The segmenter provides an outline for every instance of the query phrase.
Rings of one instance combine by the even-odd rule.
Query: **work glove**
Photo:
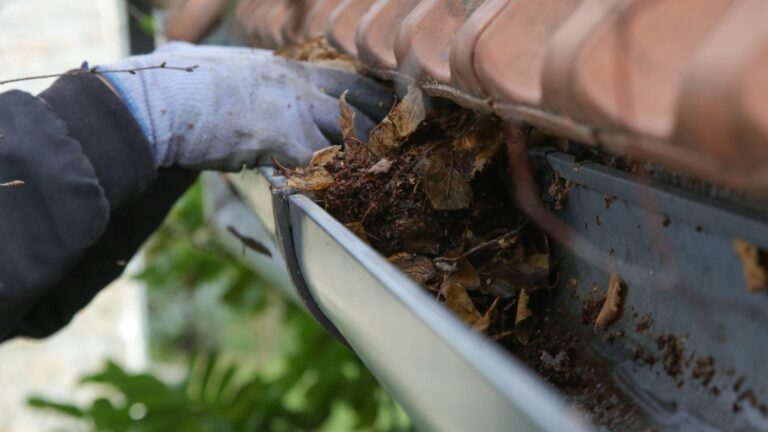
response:
[[[104,75],[124,101],[144,132],[151,146],[157,168],[174,165],[188,168],[230,171],[271,163],[271,157],[289,166],[305,165],[314,151],[332,144],[341,144],[343,139],[339,123],[339,97],[347,90],[346,99],[356,113],[358,136],[366,136],[375,123],[385,116],[393,101],[392,92],[372,80],[350,72],[277,57],[267,50],[204,46],[177,42],[166,45],[152,54],[128,58],[97,69],[105,71]],[[195,68],[191,72],[174,68]]]

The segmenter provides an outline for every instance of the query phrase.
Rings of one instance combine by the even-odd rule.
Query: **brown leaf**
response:
[[[497,297],[493,302],[489,309],[486,312],[479,320],[475,322],[472,328],[479,333],[485,335],[490,325],[492,316],[498,304],[500,299]]]
[[[483,317],[476,308],[464,287],[448,278],[445,278],[441,287],[441,292],[445,300],[444,304],[460,318],[469,325],[472,326]]]
[[[419,126],[426,116],[426,111],[422,92],[416,85],[412,84],[408,88],[406,96],[393,109],[382,121],[379,125],[372,130],[369,136],[369,146],[378,156],[385,156],[400,148],[403,143]]]
[[[326,189],[334,184],[334,180],[330,173],[321,166],[311,166],[304,169],[298,169],[285,173],[287,177],[287,185],[292,188],[300,190],[305,190],[316,191]]]
[[[367,243],[370,243],[368,238],[367,233],[362,223],[363,222],[354,222],[345,224],[346,227],[355,234],[359,238]]]
[[[317,166],[322,167],[327,164],[333,162],[336,157],[341,153],[341,146],[337,145],[333,145],[321,149],[314,152],[310,162],[308,166]]]
[[[623,296],[622,290],[623,282],[615,272],[610,274],[610,279],[605,301],[595,321],[596,327],[603,329],[607,328],[610,325],[620,316]]]
[[[515,332],[517,340],[523,345],[527,345],[530,341],[536,327],[538,320],[533,314],[529,306],[529,297],[527,292],[522,288],[519,293],[515,321]]]
[[[467,259],[463,259],[458,261],[456,270],[449,275],[456,282],[462,285],[466,290],[473,290],[478,288],[481,283],[480,278],[477,271],[471,263]]]
[[[737,254],[741,260],[743,273],[747,288],[751,293],[764,292],[768,291],[768,272],[764,264],[768,261],[768,254],[754,245],[745,241],[736,239],[733,243]]]
[[[436,273],[435,267],[429,258],[423,256],[405,252],[401,252],[390,257],[387,259],[391,262],[406,274],[417,282],[423,284],[432,278]]]
[[[490,161],[498,152],[504,142],[503,129],[493,122],[482,122],[482,126],[478,126],[478,128],[460,136],[454,140],[453,145],[454,150],[463,154],[467,154],[469,158],[466,176],[472,179],[476,174],[484,169]]]
[[[420,163],[423,169],[425,190],[433,207],[438,210],[456,210],[466,208],[472,203],[472,191],[469,181],[456,167],[453,149],[449,146],[444,146],[434,151]]]
[[[355,121],[356,117],[355,111],[351,109],[346,99],[346,96],[349,90],[345,90],[342,94],[339,99],[340,116],[339,121],[339,125],[342,131],[344,143],[346,143],[350,140],[357,140]]]
[[[434,226],[426,224],[422,218],[398,219],[395,224],[397,229],[398,237],[404,249],[410,252],[430,254],[436,254],[439,248],[437,241],[439,235]]]

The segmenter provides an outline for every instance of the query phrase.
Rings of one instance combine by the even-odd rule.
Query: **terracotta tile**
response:
[[[484,1],[478,0],[469,2],[462,0],[422,0],[404,20],[396,39],[395,51],[400,72],[412,76],[422,78],[428,77],[436,80],[441,83],[449,83],[451,78],[449,59],[451,47],[454,38],[459,28],[467,19]]]
[[[276,25],[275,21],[281,19],[287,9],[287,0],[267,0],[257,6],[253,13],[254,24],[254,33],[256,45],[263,48],[276,48],[282,44],[282,35],[280,31],[279,23]]]
[[[282,22],[281,30],[283,39],[287,45],[302,43],[306,38],[304,31],[304,24],[308,17],[310,12],[321,0],[290,0],[288,3],[288,11],[287,15]]]
[[[380,69],[394,69],[398,66],[395,54],[395,42],[397,31],[405,17],[421,0],[378,0],[362,17],[356,33],[356,43],[359,59],[370,67]]]
[[[249,43],[254,46],[260,46],[258,27],[260,22],[259,19],[263,14],[265,9],[275,2],[275,0],[248,0],[239,2],[235,13],[237,22],[241,25]]]
[[[495,100],[536,105],[541,104],[542,92],[542,73],[546,52],[556,32],[584,0],[517,0],[507,2],[496,18],[478,38],[475,48],[473,64],[484,91]]]
[[[702,45],[710,31],[715,27],[735,0],[586,0],[556,34],[545,61],[543,90],[545,104],[562,113],[606,129],[624,129],[654,138],[664,138],[670,135],[674,126],[677,101],[682,87],[682,78],[697,48]]]
[[[476,45],[481,35],[496,18],[501,10],[513,0],[485,0],[474,12],[459,29],[454,38],[449,57],[449,64],[451,75],[451,84],[475,95],[482,95],[484,92],[477,76],[474,63]],[[508,45],[506,41],[498,47],[505,47],[499,52],[506,52]]]
[[[684,79],[684,85],[678,108],[678,121],[674,136],[674,140],[692,151],[718,162],[725,171],[748,182],[753,181],[742,168],[766,170],[765,165],[768,161],[768,41],[768,3],[764,0],[744,0],[734,6],[695,57]]]
[[[329,19],[326,35],[330,44],[342,52],[353,56],[357,56],[357,49],[355,43],[355,36],[358,25],[362,16],[366,13],[376,0],[343,0],[339,6],[334,10]]]
[[[338,7],[342,0],[318,0],[309,11],[303,26],[303,31],[306,38],[313,38],[323,36],[328,26],[329,19],[333,11]]]

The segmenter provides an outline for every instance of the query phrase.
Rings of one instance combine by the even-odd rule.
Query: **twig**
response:
[[[287,177],[292,174],[296,172],[296,171],[290,168],[286,167],[280,163],[273,157],[271,159],[274,166],[276,170],[280,172],[284,177]]]
[[[1,81],[0,84],[1,85],[17,82],[71,76],[88,74],[101,75],[108,73],[126,73],[134,75],[138,72],[156,69],[160,69],[182,71],[190,73],[199,67],[198,65],[186,66],[168,66],[164,61],[161,65],[148,66],[130,69],[120,69],[102,70],[97,67],[88,68],[86,61],[80,69],[72,70],[64,73],[41,75],[17,78]]]
[[[476,246],[456,257],[440,257],[436,258],[436,261],[451,262],[459,261],[481,250],[493,245],[497,244],[506,238],[518,235],[527,225],[528,221],[521,224],[513,230],[503,234],[491,240],[482,243]]]
[[[15,180],[8,182],[4,183],[0,183],[0,188],[12,188],[22,186],[26,183],[25,182],[20,180]]]
[[[347,144],[347,141],[360,145],[363,147],[376,158],[381,159],[381,156],[380,156],[375,152],[364,142],[358,138],[354,137],[346,137],[345,140],[345,144]]]

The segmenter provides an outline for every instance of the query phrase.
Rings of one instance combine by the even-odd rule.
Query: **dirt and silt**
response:
[[[507,349],[559,390],[595,425],[608,430],[648,430],[655,422],[611,377],[612,366],[590,347],[590,340],[620,314],[621,279],[613,275],[600,296],[585,300],[581,317],[567,317],[555,300],[558,274],[547,237],[516,206],[511,198],[502,124],[493,117],[476,114],[445,100],[428,98],[413,84],[391,112],[367,137],[355,136],[354,114],[342,96],[340,106],[344,143],[318,151],[308,166],[294,170],[276,164],[278,171],[287,177],[289,186],[302,191],[421,286],[476,331]],[[283,54],[292,58],[347,64],[346,69],[355,69],[355,65],[333,53],[324,44],[316,42]],[[556,211],[568,193],[568,184],[556,181],[545,193]]]

